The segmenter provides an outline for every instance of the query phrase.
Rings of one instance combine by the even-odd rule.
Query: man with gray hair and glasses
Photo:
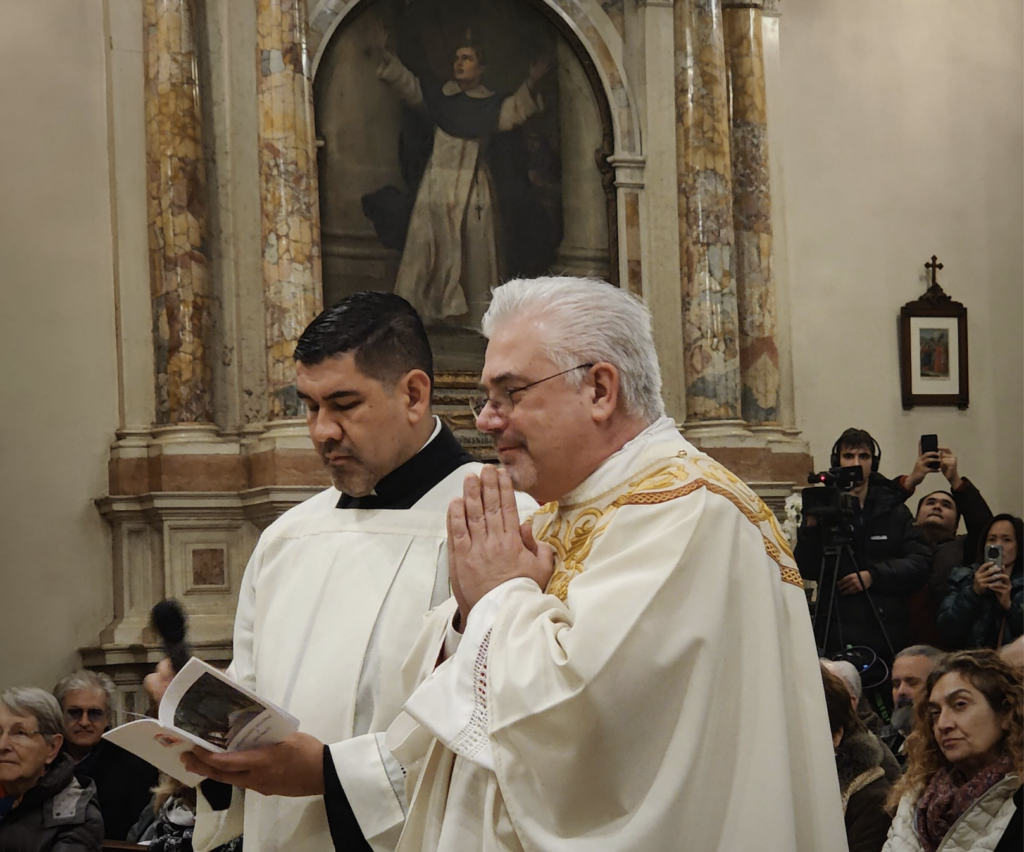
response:
[[[93,782],[76,780],[74,760],[61,750],[64,729],[60,707],[54,697],[42,689],[31,687],[16,687],[0,693],[0,851],[9,852],[100,852],[105,832]]]
[[[63,677],[54,687],[53,694],[61,706],[65,729],[63,749],[74,760],[76,776],[93,779],[96,785],[98,798],[104,821],[106,839],[123,841],[152,797],[152,789],[159,781],[159,773],[153,766],[135,755],[102,738],[104,732],[112,727],[116,688],[110,676],[101,672],[78,670]]]
[[[799,573],[771,511],[739,479],[683,439],[663,408],[659,368],[646,307],[625,292],[595,279],[548,278],[512,281],[496,289],[482,326],[488,343],[476,411],[478,428],[492,437],[502,466],[468,476],[448,515],[449,571],[454,598],[431,615],[405,670],[412,678],[430,670],[388,732],[387,743],[407,770],[407,789],[415,791],[398,852],[538,849],[577,852],[768,849],[801,852],[846,848],[845,833],[817,655]],[[528,524],[519,525],[513,489],[523,490],[543,505]]]

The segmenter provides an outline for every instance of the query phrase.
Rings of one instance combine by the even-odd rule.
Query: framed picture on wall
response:
[[[968,333],[966,307],[946,294],[935,280],[935,270],[943,268],[933,256],[931,264],[925,265],[932,270],[932,285],[920,299],[905,304],[901,309],[898,326],[902,405],[905,410],[917,406],[956,406],[963,411],[969,404]]]

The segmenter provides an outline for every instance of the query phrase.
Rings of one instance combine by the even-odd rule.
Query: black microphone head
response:
[[[166,645],[175,645],[185,641],[187,616],[179,602],[173,599],[165,599],[157,603],[151,610],[151,623]]]

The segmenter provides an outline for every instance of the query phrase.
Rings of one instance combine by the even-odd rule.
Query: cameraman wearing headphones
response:
[[[928,581],[930,570],[930,549],[915,526],[913,517],[889,481],[878,472],[881,450],[868,431],[851,428],[844,431],[833,447],[830,461],[833,469],[860,466],[864,478],[850,490],[852,510],[844,526],[843,535],[849,537],[853,565],[848,558],[840,561],[835,583],[835,606],[824,651],[831,656],[848,645],[868,647],[890,668],[895,654],[907,644],[908,597]],[[824,552],[830,534],[814,516],[805,514],[795,554],[803,578],[828,583],[830,577],[821,577]],[[832,590],[818,588],[822,606],[831,606]]]

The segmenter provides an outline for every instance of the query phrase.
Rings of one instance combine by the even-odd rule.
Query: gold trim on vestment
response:
[[[545,590],[565,602],[569,583],[585,569],[585,560],[619,508],[628,505],[657,505],[689,495],[702,488],[727,499],[760,531],[766,554],[779,566],[781,581],[803,589],[803,583],[791,551],[772,511],[733,473],[707,457],[691,457],[683,450],[676,457],[667,463],[663,462],[651,473],[644,472],[637,480],[626,484],[626,491],[602,506],[589,506],[578,512],[569,510],[566,517],[558,519],[558,502],[548,503],[538,511],[538,518],[550,513],[551,517],[540,529],[536,539],[551,545],[558,557],[556,568]],[[599,496],[606,499],[620,489],[613,489]]]

